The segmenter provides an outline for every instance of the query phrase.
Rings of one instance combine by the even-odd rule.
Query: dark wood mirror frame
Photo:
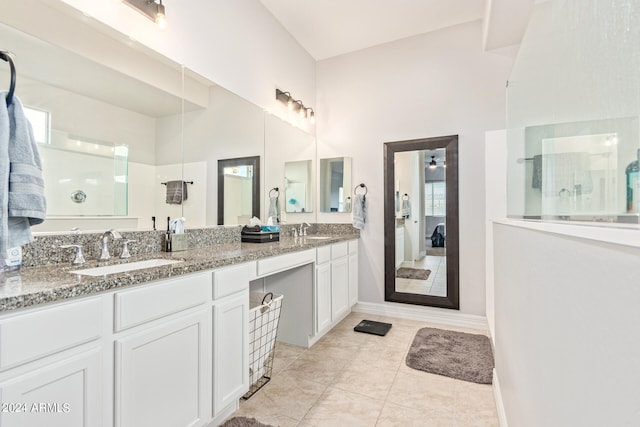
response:
[[[224,159],[218,160],[218,217],[218,225],[224,224],[224,168],[228,167],[245,166],[253,166],[252,190],[252,216],[260,218],[260,195],[261,191],[260,186],[260,156],[253,156],[251,157]]]
[[[447,136],[404,141],[388,142],[384,143],[384,227],[385,249],[385,300],[387,301],[454,309],[459,309],[459,222],[458,199],[458,135]],[[396,223],[395,212],[394,179],[395,173],[394,156],[396,152],[430,150],[444,148],[446,155],[446,222],[447,292],[446,297],[401,292],[397,292],[395,288],[395,227]]]

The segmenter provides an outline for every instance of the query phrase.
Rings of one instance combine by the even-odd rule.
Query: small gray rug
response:
[[[422,328],[417,333],[406,357],[406,364],[411,368],[479,384],[491,384],[494,361],[490,341],[487,336],[430,328]]]
[[[273,426],[261,423],[254,418],[239,417],[235,417],[228,420],[219,427],[273,427]]]
[[[432,270],[403,267],[400,267],[396,272],[396,277],[401,278],[410,279],[427,280]]]

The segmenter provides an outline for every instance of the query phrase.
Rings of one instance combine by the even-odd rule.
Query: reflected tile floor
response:
[[[470,383],[411,369],[405,365],[406,354],[416,332],[422,327],[445,327],[429,323],[357,313],[352,313],[310,349],[306,349],[282,343],[277,344],[272,380],[247,401],[240,400],[240,408],[233,416],[253,417],[266,424],[284,427],[294,426],[303,427],[400,426],[499,427],[492,386]],[[388,334],[383,337],[353,332],[353,327],[365,318],[394,324]],[[481,332],[460,328],[447,328],[476,334]]]
[[[401,267],[417,268],[422,269],[428,269],[432,271],[427,280],[423,280],[396,278],[396,290],[402,292],[438,296],[446,296],[446,256],[432,256],[428,255],[416,261],[406,261],[402,262]]]

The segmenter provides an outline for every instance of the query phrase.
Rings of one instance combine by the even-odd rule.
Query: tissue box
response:
[[[243,231],[241,234],[241,242],[258,243],[262,243],[275,242],[279,241],[279,232],[265,232],[261,231],[257,232],[253,232]]]

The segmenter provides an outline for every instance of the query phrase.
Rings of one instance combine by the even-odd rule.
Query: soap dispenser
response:
[[[625,170],[626,176],[626,191],[627,213],[636,213],[640,212],[640,148],[637,151],[637,159],[629,164]]]

